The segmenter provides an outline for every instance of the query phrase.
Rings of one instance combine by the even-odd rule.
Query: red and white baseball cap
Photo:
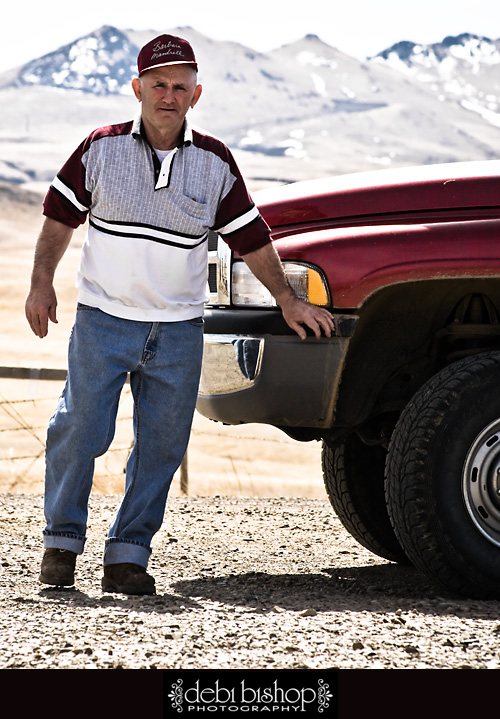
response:
[[[179,64],[191,64],[196,71],[198,68],[193,50],[188,41],[176,36],[163,34],[157,37],[145,45],[140,51],[138,57],[138,71],[140,76],[145,72],[156,67]]]

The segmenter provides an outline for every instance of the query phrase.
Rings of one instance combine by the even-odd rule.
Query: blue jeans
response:
[[[162,524],[169,487],[187,449],[199,382],[203,343],[203,320],[152,323],[127,320],[111,316],[96,308],[79,305],[69,345],[69,370],[66,384],[55,413],[49,422],[46,451],[45,514],[44,547],[70,550],[81,555],[85,542],[89,497],[92,485],[95,458],[106,452],[113,438],[120,394],[129,373],[134,403],[134,446],[126,466],[125,494],[109,531],[105,546],[103,564],[130,562],[146,567],[151,553],[151,540]]]

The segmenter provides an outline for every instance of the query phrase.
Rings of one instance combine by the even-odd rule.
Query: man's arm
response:
[[[322,329],[326,336],[330,337],[335,328],[332,315],[325,309],[311,304],[298,298],[288,282],[279,257],[273,245],[269,243],[262,248],[244,255],[243,259],[255,276],[264,284],[274,297],[281,308],[285,322],[304,340],[308,334],[302,325],[306,325],[313,330],[316,337],[320,337]]]
[[[56,311],[57,301],[53,283],[55,271],[68,246],[74,231],[73,228],[46,217],[36,245],[30,292],[27,298],[25,308],[26,317],[34,334],[41,338],[45,337],[48,332],[48,324],[49,318],[52,322],[57,323]]]

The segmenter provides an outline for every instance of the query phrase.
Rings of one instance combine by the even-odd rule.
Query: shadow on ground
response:
[[[433,616],[450,615],[479,619],[483,611],[490,618],[492,606],[498,607],[498,600],[474,600],[447,594],[413,567],[388,563],[374,566],[337,568],[328,566],[321,573],[273,574],[258,572],[198,577],[174,582],[163,592],[161,586],[157,595],[143,597],[104,593],[98,598],[76,588],[58,589],[49,587],[41,589],[37,599],[14,598],[21,603],[48,601],[68,606],[86,608],[106,606],[148,613],[181,614],[190,610],[210,610],[209,602],[225,605],[230,609],[238,608],[261,613],[291,611],[313,615],[325,612],[359,612],[382,613],[415,611]]]
[[[329,567],[317,574],[271,574],[256,572],[226,576],[205,577],[180,581],[172,584],[172,588],[180,595],[194,600],[201,599],[230,604],[251,607],[261,611],[274,610],[308,612],[354,611],[385,612],[417,609],[421,612],[435,614],[455,612],[463,615],[470,610],[472,616],[478,617],[478,606],[483,602],[461,598],[447,594],[413,567],[388,563],[383,565],[341,568]],[[491,607],[491,602],[484,602],[485,606]]]

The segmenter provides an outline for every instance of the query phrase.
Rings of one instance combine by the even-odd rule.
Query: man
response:
[[[131,84],[142,109],[136,121],[97,129],[76,150],[54,180],[44,200],[44,223],[36,246],[30,293],[26,302],[26,316],[35,335],[46,337],[49,321],[57,322],[53,276],[75,229],[88,218],[89,225],[77,278],[79,291],[77,315],[70,340],[67,383],[48,428],[46,453],[44,554],[39,581],[52,585],[73,586],[76,558],[84,549],[88,500],[92,484],[95,458],[105,453],[112,440],[120,392],[129,374],[134,401],[134,446],[127,464],[125,493],[104,545],[102,590],[133,594],[154,594],[156,580],[146,572],[153,534],[161,527],[170,482],[186,451],[196,400],[202,358],[203,316],[207,270],[207,232],[212,227],[242,256],[252,271],[273,293],[288,324],[304,339],[308,325],[318,337],[322,330],[330,337],[334,325],[329,312],[299,300],[287,283],[278,257],[270,241],[269,229],[252,202],[231,153],[219,140],[191,129],[185,115],[198,102],[203,88],[197,82],[197,63],[191,46],[183,39],[163,34],[143,47],[138,56],[138,76]]]

